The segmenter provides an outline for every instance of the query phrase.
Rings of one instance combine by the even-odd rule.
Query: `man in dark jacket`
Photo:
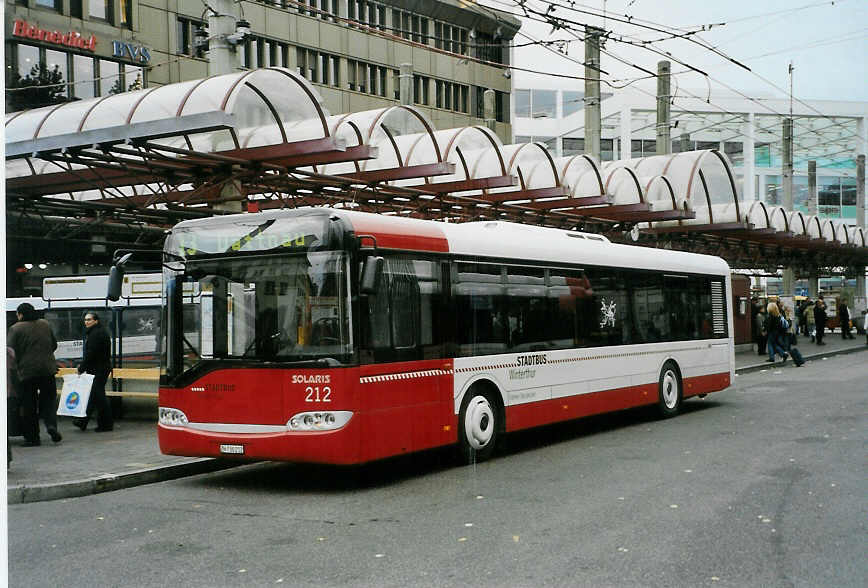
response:
[[[34,308],[30,303],[24,302],[17,307],[18,322],[10,327],[7,337],[7,345],[13,349],[18,365],[18,375],[20,379],[20,401],[22,409],[22,432],[25,438],[24,446],[40,446],[39,418],[42,418],[48,433],[54,443],[60,442],[63,438],[57,429],[56,406],[57,393],[55,375],[58,371],[54,352],[57,347],[57,342],[50,325],[46,320],[38,318]]]
[[[113,417],[109,401],[105,392],[105,388],[108,376],[111,371],[111,362],[110,358],[111,348],[109,335],[96,313],[90,311],[85,314],[84,321],[86,331],[83,354],[83,361],[78,367],[78,372],[93,374],[94,378],[86,411],[87,417],[73,419],[73,423],[84,432],[90,419],[97,412],[97,423],[96,432],[104,432],[113,430]]]
[[[837,311],[841,328],[842,339],[852,339],[854,338],[850,331],[850,314],[848,306],[845,300],[842,297],[839,301]]]
[[[827,316],[826,311],[826,307],[823,294],[820,294],[814,308],[814,315],[816,331],[816,341],[817,345],[825,345],[823,339]]]

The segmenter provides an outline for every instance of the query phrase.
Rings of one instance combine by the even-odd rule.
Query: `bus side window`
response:
[[[426,266],[404,257],[386,257],[384,269],[377,293],[368,296],[368,346],[377,361],[396,361],[417,359],[423,335],[423,324],[421,318],[421,303],[420,280],[425,277],[420,270]],[[425,326],[430,326],[430,319],[425,322]]]

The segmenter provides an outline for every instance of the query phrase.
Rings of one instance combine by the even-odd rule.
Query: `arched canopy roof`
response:
[[[460,220],[494,218],[575,228],[588,221],[598,228],[648,223],[653,231],[722,232],[742,239],[783,244],[811,240],[811,247],[864,242],[864,232],[758,203],[741,203],[727,156],[714,150],[688,152],[600,164],[587,154],[556,159],[543,143],[502,144],[488,127],[469,127],[437,131],[422,112],[411,106],[393,106],[369,111],[329,116],[313,86],[293,71],[280,68],[264,68],[10,114],[6,118],[7,192],[22,198],[53,197],[58,201],[101,199],[105,206],[137,206],[137,213],[172,204],[178,208],[234,199],[270,206],[351,205],[365,210]]]
[[[325,113],[318,95],[306,80],[290,70],[281,68],[265,68],[223,75],[30,110],[8,115],[5,122],[7,157],[40,151],[146,137],[152,139],[170,135],[174,144],[186,142],[188,147],[215,151],[324,138],[328,136]]]

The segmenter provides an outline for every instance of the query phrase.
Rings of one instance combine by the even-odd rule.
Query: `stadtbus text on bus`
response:
[[[354,464],[456,443],[469,460],[488,457],[502,433],[643,405],[657,405],[664,416],[678,413],[684,399],[726,389],[734,378],[730,272],[726,262],[716,257],[614,244],[601,236],[500,222],[442,223],[337,209],[298,209],[245,214],[181,222],[167,236],[164,252],[163,294],[165,299],[158,433],[161,450],[168,454],[343,464]]]

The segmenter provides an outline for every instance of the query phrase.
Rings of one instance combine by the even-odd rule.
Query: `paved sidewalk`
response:
[[[42,429],[42,445],[38,447],[22,447],[23,437],[10,438],[13,460],[7,474],[8,504],[13,504],[82,496],[212,471],[233,466],[239,463],[205,458],[189,458],[162,455],[159,450],[156,433],[156,403],[139,405],[133,418],[118,419],[113,432],[97,433],[93,431],[94,422],[85,433],[74,427],[69,417],[58,417],[63,441],[55,446]],[[842,342],[840,334],[827,335],[827,345],[819,347],[801,336],[799,348],[806,360],[810,361],[833,355],[868,350],[864,335]],[[755,351],[736,352],[736,370],[741,373],[771,368],[766,356],[758,356]],[[790,359],[783,368],[796,369]],[[857,361],[864,361],[868,358],[860,357]]]

